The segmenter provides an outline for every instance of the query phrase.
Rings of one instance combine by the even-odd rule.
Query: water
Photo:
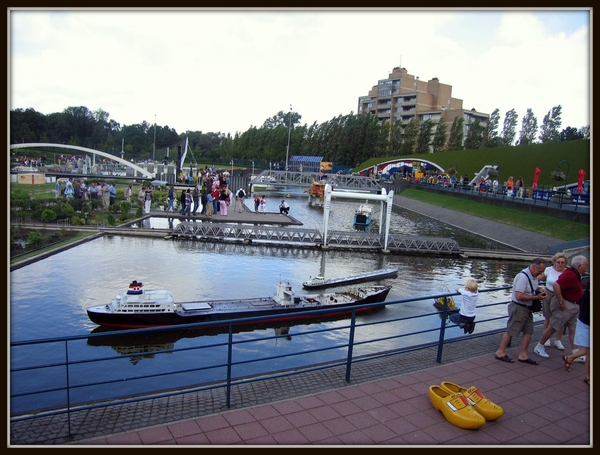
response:
[[[242,298],[273,295],[276,281],[289,281],[299,295],[305,292],[300,284],[312,275],[343,276],[380,268],[399,267],[398,277],[381,281],[393,286],[387,301],[430,296],[463,285],[467,277],[475,277],[484,289],[511,285],[514,277],[526,263],[426,256],[386,255],[375,252],[320,250],[264,245],[243,245],[121,236],[103,236],[10,273],[10,341],[90,334],[99,328],[87,318],[86,308],[107,302],[117,294],[125,291],[130,281],[135,279],[150,287],[169,289],[178,301],[200,300],[231,297]],[[69,345],[69,357],[72,361],[96,357],[119,357],[101,364],[84,363],[71,369],[71,385],[94,381],[170,372],[188,365],[192,367],[219,364],[226,360],[225,348],[214,349],[210,354],[187,351],[155,356],[146,352],[159,346],[168,349],[213,344],[226,341],[227,335],[200,336],[197,332],[176,331],[170,335],[103,341],[89,339]],[[301,337],[296,335],[324,328],[341,328],[348,324],[347,319],[306,325],[297,325],[287,328],[289,337],[239,345],[234,350],[234,362],[333,346],[347,342],[347,330],[314,333]],[[483,240],[413,213],[393,214],[392,227],[405,234],[424,235],[428,232],[437,237],[463,238],[475,244]],[[307,356],[233,367],[233,377],[261,373],[343,358],[345,353],[336,349]],[[11,367],[58,362],[64,357],[64,344],[54,344],[50,346],[11,349]],[[359,323],[435,312],[430,298],[414,302],[387,305],[383,310],[370,315],[358,316]],[[11,373],[11,394],[33,388],[59,386],[64,379],[64,370],[56,368],[43,374]],[[121,393],[137,393],[159,388],[168,381],[168,387],[183,387],[194,383],[199,373],[190,373],[150,379],[131,384],[122,381],[116,389]],[[360,346],[353,351],[357,356],[436,340],[437,332]],[[289,198],[293,216],[304,222],[304,227],[320,228],[323,208],[309,206],[301,195]],[[357,340],[382,337],[415,330],[414,321],[407,321],[363,327],[357,332]],[[11,399],[11,413],[64,404],[61,394],[46,393],[37,397]],[[352,225],[355,202],[335,202],[330,221],[334,229]],[[112,397],[110,388],[74,389],[71,402]],[[499,291],[480,296],[480,304],[506,299],[508,293]],[[418,319],[419,329],[440,327],[439,316]],[[235,339],[249,339],[258,334],[264,336],[276,333],[272,328],[237,334]],[[206,371],[201,374],[202,380],[223,380],[223,371]],[[504,320],[477,329],[486,330],[505,326]],[[281,196],[268,193],[272,210]],[[462,331],[452,327],[446,334],[451,337],[462,335]],[[158,219],[151,219],[150,223],[163,223]]]

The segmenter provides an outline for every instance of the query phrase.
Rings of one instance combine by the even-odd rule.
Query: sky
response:
[[[544,117],[554,106],[562,106],[562,128],[590,126],[591,98],[591,9],[480,9],[415,10],[403,9],[110,9],[12,9],[7,10],[9,18],[8,110],[32,108],[43,114],[59,113],[69,107],[84,106],[93,111],[101,109],[122,126],[145,122],[175,129],[179,134],[192,131],[232,134],[261,126],[267,119],[291,109],[301,115],[301,125],[321,124],[339,116],[357,112],[359,97],[364,96],[396,67],[403,67],[424,82],[437,77],[441,83],[452,85],[452,97],[463,100],[463,108],[489,114],[499,108],[501,131],[506,112],[515,108],[518,117],[517,134],[527,109],[532,109],[540,127]]]

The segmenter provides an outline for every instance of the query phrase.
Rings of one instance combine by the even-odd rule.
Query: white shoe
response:
[[[544,344],[545,347],[551,347],[551,343],[549,338]]]
[[[564,350],[564,347],[560,340],[555,340],[554,342],[554,346],[558,349],[560,350]]]
[[[574,362],[581,363],[585,363],[586,357],[585,355],[578,357],[574,359]]]
[[[544,346],[539,343],[538,343],[534,349],[534,353],[542,357],[548,358],[549,356],[546,352]]]

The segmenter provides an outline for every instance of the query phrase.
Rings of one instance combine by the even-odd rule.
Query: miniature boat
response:
[[[306,281],[302,284],[304,288],[312,289],[330,287],[361,282],[374,280],[397,276],[398,270],[397,268],[388,268],[366,272],[359,274],[342,277],[332,278],[327,279],[322,276],[317,276]]]
[[[459,310],[452,296],[448,296],[447,298],[446,296],[447,309],[449,314],[458,312]],[[439,298],[435,299],[433,304],[438,310],[443,311],[445,302],[443,297],[437,297]]]
[[[354,227],[357,229],[366,230],[370,227],[373,211],[373,206],[366,201],[365,203],[360,205],[358,210],[355,211],[354,216]]]
[[[86,311],[91,321],[101,326],[123,328],[137,328],[208,322],[216,322],[235,319],[253,318],[249,321],[240,321],[239,324],[249,323],[256,324],[269,320],[283,321],[317,319],[321,316],[327,316],[349,314],[359,305],[384,302],[392,286],[377,285],[354,287],[338,292],[296,296],[290,283],[277,283],[275,296],[260,298],[213,300],[176,303],[171,293],[166,290],[144,288],[141,282],[133,281],[125,294],[117,295],[109,304],[90,307]],[[308,311],[326,309],[322,314],[303,314]],[[358,312],[373,311],[376,307],[359,308]]]

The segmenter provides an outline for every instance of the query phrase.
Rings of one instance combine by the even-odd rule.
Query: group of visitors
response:
[[[552,335],[556,333],[554,346],[562,352],[565,348],[561,341],[561,337],[565,329],[568,330],[572,354],[562,356],[567,371],[571,371],[572,362],[585,362],[585,372],[584,381],[590,385],[590,280],[586,272],[589,266],[589,260],[583,255],[576,255],[571,260],[571,265],[567,267],[567,256],[563,253],[556,253],[552,259],[552,266],[548,267],[544,258],[535,258],[528,267],[518,273],[514,280],[511,299],[508,310],[509,316],[506,331],[495,354],[497,360],[513,363],[514,359],[505,352],[512,339],[522,333],[521,348],[516,360],[531,365],[538,365],[537,361],[530,358],[528,352],[529,345],[534,331],[532,304],[540,301],[545,319],[544,330],[540,339],[533,351],[537,355],[546,358],[551,357],[544,348],[551,346],[549,342]],[[539,286],[539,281],[545,281],[545,288]]]

